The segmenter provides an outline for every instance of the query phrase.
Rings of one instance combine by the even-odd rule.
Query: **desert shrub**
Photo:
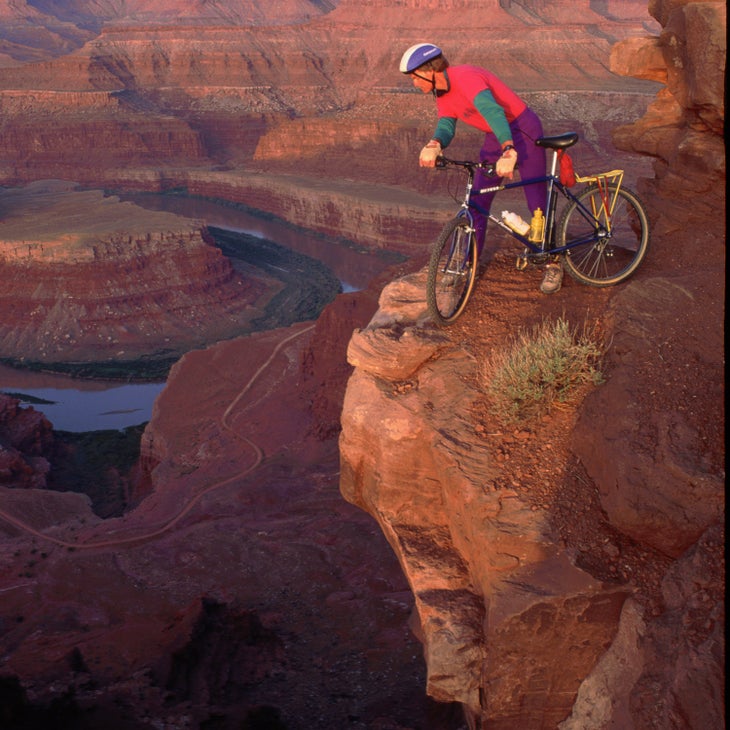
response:
[[[546,320],[530,329],[519,332],[505,349],[495,352],[484,365],[483,380],[492,415],[502,424],[515,425],[544,416],[554,404],[568,402],[582,391],[581,386],[598,385],[604,381],[600,370],[604,347],[596,329],[585,326],[579,331],[561,317],[553,321]]]

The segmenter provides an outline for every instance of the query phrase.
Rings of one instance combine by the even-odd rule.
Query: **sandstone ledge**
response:
[[[523,721],[526,697],[534,713],[552,726],[569,714],[579,686],[615,636],[628,589],[602,583],[574,564],[544,510],[534,508],[519,492],[500,485],[498,468],[468,415],[477,394],[468,383],[475,367],[474,359],[443,335],[424,326],[425,300],[415,301],[417,275],[394,283],[384,289],[379,310],[368,327],[353,334],[347,358],[356,368],[348,383],[342,413],[340,490],[345,498],[374,516],[399,559],[416,599],[417,624],[428,665],[428,693],[438,700],[462,702],[469,718],[492,722],[494,727],[514,727]],[[555,655],[567,657],[556,665]]]

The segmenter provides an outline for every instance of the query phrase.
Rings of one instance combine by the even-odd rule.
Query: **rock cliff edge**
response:
[[[718,727],[722,725],[724,448],[723,375],[724,166],[722,128],[724,113],[720,76],[701,74],[711,48],[717,49],[710,68],[724,67],[725,9],[721,3],[655,3],[650,9],[664,29],[658,40],[630,40],[614,47],[612,61],[617,70],[668,83],[641,121],[615,130],[616,145],[653,156],[655,177],[638,181],[652,217],[652,253],[639,275],[615,292],[587,294],[571,282],[550,303],[524,291],[503,255],[497,254],[460,323],[446,330],[435,330],[426,319],[423,272],[385,287],[374,319],[351,337],[347,359],[355,369],[345,393],[340,441],[342,495],[375,517],[400,563],[415,596],[414,626],[423,643],[428,669],[427,691],[438,700],[462,702],[470,729],[559,728],[566,730],[591,728]],[[502,432],[485,412],[478,384],[480,363],[508,339],[509,329],[561,313],[578,326],[595,316],[611,341],[606,360],[607,381],[573,408],[516,433]]]

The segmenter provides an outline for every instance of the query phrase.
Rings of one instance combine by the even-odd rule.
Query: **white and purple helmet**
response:
[[[429,43],[419,43],[408,48],[402,56],[399,69],[401,73],[407,74],[412,72],[424,64],[436,58],[442,54],[442,50],[436,45]]]

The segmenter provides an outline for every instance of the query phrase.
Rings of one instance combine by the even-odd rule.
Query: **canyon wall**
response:
[[[521,92],[539,95],[530,100],[556,133],[566,129],[578,107],[593,108],[596,118],[608,121],[622,108],[626,121],[636,117],[635,97],[654,94],[656,83],[617,77],[608,70],[610,45],[623,38],[641,36],[651,24],[642,2],[611,3],[600,15],[591,3],[491,3],[466,2],[439,4],[440,13],[459,17],[454,26],[438,22],[429,3],[375,4],[366,19],[360,3],[342,2],[318,18],[292,25],[205,25],[205,31],[185,23],[142,23],[132,9],[126,23],[105,23],[99,34],[72,53],[40,63],[6,67],[0,75],[0,183],[13,184],[51,176],[72,179],[90,186],[111,182],[111,169],[123,185],[127,169],[174,188],[177,176],[191,169],[226,170],[244,179],[248,171],[281,172],[329,181],[361,181],[368,187],[386,184],[427,193],[435,188],[433,178],[419,173],[414,156],[434,124],[432,100],[415,92],[396,67],[403,48],[424,37],[435,37],[453,62],[485,63]],[[589,140],[592,152],[605,147],[605,133],[600,145]],[[277,213],[275,200],[265,209]],[[561,91],[563,98],[545,93]],[[297,188],[288,192],[296,200]]]
[[[416,95],[396,68],[406,24],[410,34],[435,32],[430,4],[414,3],[391,9],[377,3],[376,21],[364,20],[359,5],[347,2],[336,5],[291,3],[276,22],[252,6],[237,3],[223,19],[220,6],[187,8],[174,19],[164,8],[153,23],[146,7],[38,6],[34,12],[65,22],[99,30],[70,53],[50,52],[47,60],[9,64],[0,72],[0,183],[16,187],[48,178],[71,181],[92,189],[187,193],[245,205],[371,250],[383,249],[422,259],[453,204],[443,193],[446,175],[425,174],[415,164],[415,153],[433,125],[431,100]],[[245,307],[264,295],[261,282],[232,282],[233,271],[206,246],[186,246],[164,256],[149,251],[144,297],[140,283],[109,259],[120,280],[97,293],[80,292],[78,283],[101,278],[101,246],[93,268],[55,277],[31,255],[33,231],[16,230],[24,211],[12,215],[13,195],[8,192],[0,202],[0,214],[8,219],[0,231],[6,267],[24,265],[23,276],[3,297],[3,357],[16,361],[60,362],[170,357],[236,332],[257,312]],[[547,132],[579,128],[584,138],[578,167],[615,166],[621,155],[604,147],[610,126],[635,119],[646,103],[653,81],[617,82],[605,65],[611,41],[640,34],[650,21],[638,3],[618,5],[599,15],[586,3],[581,23],[567,22],[567,5],[517,4],[504,8],[467,2],[444,8],[479,30],[467,41],[454,31],[440,32],[457,53],[474,54],[473,62],[501,53],[508,36],[511,62],[501,69],[543,116]],[[141,219],[126,230],[118,227],[105,246],[110,258],[130,256],[140,265],[147,247]],[[547,58],[559,58],[566,43],[579,67],[550,68]],[[197,289],[197,298],[222,316],[198,318],[203,310],[180,300]],[[464,129],[452,151],[457,155],[473,148],[475,135]],[[59,245],[74,234],[74,220],[58,220]],[[174,276],[155,276],[152,262],[177,270]],[[638,155],[629,155],[627,169],[641,171]],[[31,293],[43,291],[42,313]],[[190,277],[206,268],[199,286]],[[488,39],[489,56],[475,38]],[[21,25],[9,6],[3,13]],[[123,253],[128,241],[138,253]],[[115,307],[101,300],[114,295]]]
[[[612,342],[606,356],[607,382],[588,395],[569,426],[568,466],[562,465],[546,424],[531,423],[510,435],[484,411],[478,386],[481,361],[502,344],[496,326],[483,349],[475,348],[476,331],[495,322],[479,314],[466,334],[431,330],[426,321],[422,282],[413,276],[384,289],[377,314],[349,341],[348,360],[355,368],[345,395],[340,442],[343,496],[374,515],[393,548],[413,590],[432,696],[463,703],[470,728],[583,728],[720,727],[725,713],[720,686],[723,638],[724,450],[723,374],[724,228],[723,84],[725,56],[724,3],[653,3],[652,12],[664,28],[658,38],[632,39],[613,47],[612,67],[666,84],[641,120],[615,130],[615,144],[653,156],[655,176],[638,181],[652,218],[652,249],[640,275],[609,297],[604,318]],[[506,461],[520,443],[537,445],[547,468]],[[562,315],[586,317],[578,293],[572,290]],[[575,539],[592,508],[605,517]],[[500,323],[519,304],[498,304]],[[505,463],[510,464],[511,480],[502,478]],[[553,490],[570,498],[551,502]],[[550,304],[532,304],[544,316]],[[641,580],[654,574],[654,586]]]
[[[411,173],[414,156],[432,124],[431,99],[411,94],[394,68],[403,46],[430,36],[482,63],[499,59],[506,78],[534,97],[551,124],[580,121],[585,166],[627,159],[650,209],[653,231],[650,254],[636,278],[614,292],[591,292],[566,283],[561,296],[545,301],[498,258],[465,316],[467,329],[435,330],[423,318],[423,271],[384,286],[376,314],[370,300],[340,296],[307,337],[308,326],[240,338],[189,352],[175,367],[142,443],[149,495],[122,519],[100,520],[80,495],[2,488],[4,669],[37,708],[71,696],[84,712],[109,707],[109,716],[135,730],[147,723],[252,722],[266,710],[291,728],[463,726],[412,699],[423,687],[445,709],[456,704],[472,728],[709,728],[724,723],[724,415],[723,406],[724,168],[718,161],[724,43],[722,3],[652,3],[652,23],[642,3],[503,3],[437,2],[415,0],[399,4],[369,3],[319,4],[326,14],[299,28],[218,29],[210,36],[222,51],[203,64],[197,33],[130,22],[78,42],[75,53],[27,66],[14,60],[1,76],[0,182],[14,186],[50,175],[138,190],[185,189],[259,207],[375,247],[396,245],[409,253],[438,221],[434,180]],[[498,430],[485,414],[478,387],[479,365],[517,329],[565,308],[578,324],[595,315],[609,333],[605,383],[580,404],[522,431]],[[27,487],[40,486],[25,451],[0,430],[10,480],[24,472]],[[53,72],[66,105],[53,106],[54,89],[40,89]],[[426,666],[404,628],[410,610]],[[642,78],[618,77],[608,69],[608,55],[619,40],[611,63]],[[336,441],[341,419],[340,470],[339,496]],[[408,231],[403,216],[427,221]],[[276,70],[293,83],[270,84]],[[446,24],[442,13],[458,13],[459,23]],[[655,39],[638,38],[661,24]],[[6,421],[20,416],[10,401]]]
[[[657,37],[625,40],[615,45],[611,52],[611,67],[617,73],[658,81],[665,85],[640,119],[631,124],[618,126],[612,133],[615,144],[622,149],[649,156],[654,161],[652,178],[643,181],[640,191],[651,197],[657,210],[658,236],[671,236],[686,226],[686,209],[690,205],[693,212],[713,233],[724,225],[725,174],[726,170],[725,139],[726,4],[721,2],[694,2],[679,4],[658,1],[650,4],[651,11],[664,27]]]

